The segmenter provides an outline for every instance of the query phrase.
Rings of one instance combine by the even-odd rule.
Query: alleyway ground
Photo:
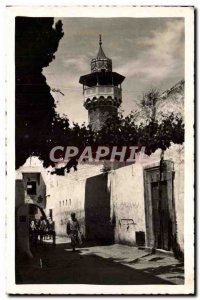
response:
[[[34,258],[28,261],[22,260],[18,260],[16,264],[16,283],[23,284],[105,284],[139,285],[152,284],[184,284],[184,268],[183,263],[171,256],[167,256],[164,254],[152,254],[134,247],[116,244],[115,245],[99,246],[85,245],[81,247],[74,253],[71,250],[69,240],[65,238],[57,238],[56,247],[48,242],[42,245],[38,245],[37,249],[33,249]]]

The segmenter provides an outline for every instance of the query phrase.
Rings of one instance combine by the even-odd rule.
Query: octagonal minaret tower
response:
[[[91,73],[80,77],[79,81],[83,86],[84,103],[84,107],[88,110],[89,123],[92,127],[92,131],[97,131],[101,129],[107,118],[111,115],[117,115],[118,109],[122,102],[122,91],[121,84],[125,78],[125,77],[117,73],[112,71],[112,59],[107,58],[102,48],[102,44],[101,35],[99,37],[99,50],[97,56],[91,60]]]

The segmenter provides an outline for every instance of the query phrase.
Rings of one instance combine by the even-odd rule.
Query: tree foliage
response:
[[[16,77],[16,161],[16,167],[19,168],[31,154],[46,151],[46,142],[49,131],[52,125],[52,121],[55,116],[55,103],[53,98],[50,93],[50,88],[46,83],[46,79],[42,73],[43,67],[47,67],[51,61],[55,58],[54,54],[57,50],[59,42],[63,35],[62,28],[62,24],[59,20],[53,28],[54,18],[41,18],[17,17],[15,24],[15,55]]]
[[[158,102],[160,98],[160,94],[158,89],[154,87],[153,87],[148,90],[144,92],[143,91],[142,97],[140,101],[140,108],[145,111],[147,117],[151,119],[155,119],[156,114],[156,110],[157,102]]]
[[[137,126],[135,122],[134,114],[130,114],[130,115],[124,118],[121,116],[114,120],[112,118],[108,120],[104,128],[98,133],[96,133],[96,140],[98,144],[103,145],[110,145],[129,146],[134,145],[140,147],[144,146],[147,147],[145,151],[147,155],[154,153],[158,149],[166,150],[173,143],[178,144],[182,144],[184,141],[184,124],[182,118],[178,117],[172,113],[172,114],[164,117],[160,123],[159,120],[152,118],[145,124],[141,123]]]
[[[70,129],[68,121],[65,117],[61,118],[58,116],[50,134],[49,135],[49,147],[48,151],[40,153],[39,156],[44,162],[44,166],[53,165],[49,158],[49,153],[52,147],[59,145],[66,147],[65,146],[73,145],[82,148],[89,145],[92,146],[138,146],[139,150],[143,146],[145,146],[145,154],[150,155],[158,149],[166,150],[172,143],[181,144],[184,142],[184,124],[182,119],[173,114],[169,115],[160,122],[153,118],[148,121],[148,123],[136,125],[134,121],[134,114],[124,117],[121,115],[117,117],[110,117],[106,122],[104,127],[99,132],[93,132],[89,126],[75,124]],[[67,170],[74,166],[76,167],[76,161],[71,164],[66,166]]]

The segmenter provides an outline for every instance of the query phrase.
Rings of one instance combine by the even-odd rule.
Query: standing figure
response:
[[[29,233],[30,241],[31,243],[35,242],[35,233],[36,229],[35,222],[34,220],[31,220],[30,224]]]
[[[74,253],[77,244],[81,243],[80,242],[79,238],[80,234],[80,229],[78,221],[76,218],[76,217],[75,213],[71,213],[71,219],[68,221],[67,226],[67,234],[70,236],[71,240],[71,245]]]
[[[47,224],[47,222],[45,218],[43,217],[41,217],[40,228],[40,239],[41,243],[44,238],[44,240],[46,239],[46,235],[48,231]]]
[[[48,219],[48,231],[49,235],[48,235],[51,240],[52,237],[53,241],[53,244],[55,244],[56,233],[55,232],[55,224],[54,220],[50,219],[52,218],[50,216]]]

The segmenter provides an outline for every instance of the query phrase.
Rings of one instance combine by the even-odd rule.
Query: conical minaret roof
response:
[[[99,50],[96,58],[99,59],[107,59],[107,58],[102,48],[102,44],[101,35],[99,35]]]
[[[106,57],[106,56],[103,50],[102,46],[102,42],[101,35],[99,35],[99,48],[98,53],[95,59],[94,57],[91,62],[91,72],[112,72],[112,60]]]

